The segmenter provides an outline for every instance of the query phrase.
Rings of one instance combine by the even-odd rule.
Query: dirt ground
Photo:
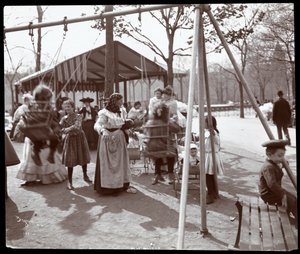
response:
[[[83,181],[81,167],[74,168],[74,191],[66,190],[66,182],[47,185],[38,184],[30,187],[20,187],[22,181],[16,178],[19,164],[8,168],[8,192],[9,198],[5,201],[6,241],[6,248],[29,249],[172,249],[177,249],[180,199],[176,195],[172,185],[160,183],[156,185],[151,185],[153,174],[152,168],[145,172],[143,163],[140,161],[133,165],[132,173],[133,177],[132,185],[139,189],[137,194],[123,193],[117,197],[105,196],[100,196],[94,191],[93,186]],[[235,204],[238,197],[242,199],[257,195],[258,171],[265,158],[264,151],[260,144],[269,139],[258,119],[250,116],[243,119],[234,116],[228,117],[216,115],[221,138],[222,156],[226,170],[225,175],[218,177],[220,198],[212,204],[206,205],[206,218],[208,235],[203,236],[200,231],[201,225],[201,218],[200,195],[199,190],[189,190],[187,199],[183,249],[190,250],[227,250],[229,244],[234,244],[238,225],[237,212]],[[289,128],[292,141],[292,146],[287,147],[286,157],[294,174],[296,174],[296,134],[294,128]],[[93,162],[88,165],[88,174],[93,179],[94,173],[96,152],[91,152]],[[291,191],[295,192],[289,179],[285,173],[283,185]],[[21,160],[23,144],[14,143],[14,146]],[[269,124],[273,134],[277,136],[275,125]]]

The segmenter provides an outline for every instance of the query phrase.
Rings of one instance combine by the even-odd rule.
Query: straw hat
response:
[[[94,99],[89,97],[85,97],[79,100],[82,102],[86,102],[90,103],[94,101]]]

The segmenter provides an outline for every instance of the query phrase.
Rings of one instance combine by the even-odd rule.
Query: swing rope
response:
[[[67,17],[64,17],[64,23],[65,21],[64,28],[63,38],[61,42],[61,43],[52,59],[48,67],[48,70],[52,65],[54,61],[54,65],[56,65],[58,61],[60,53],[62,49],[62,47],[66,37],[66,33],[68,30],[66,21],[67,19]],[[54,71],[52,71],[49,83],[51,83],[51,82],[54,77]],[[46,71],[40,80],[40,82],[44,82],[43,81],[47,73]],[[55,63],[54,60],[55,56],[56,58]]]
[[[10,52],[10,50],[8,48],[5,34],[4,32],[4,45],[8,54],[10,62],[14,71],[15,71],[15,67],[13,62],[12,59]]]
[[[57,95],[56,101],[59,98],[62,92],[62,90],[63,92],[71,80],[71,78],[73,75],[78,69],[80,67],[83,60],[83,58],[81,58],[80,63],[79,63],[71,74],[68,80],[67,81],[64,85],[60,92]],[[95,46],[95,45],[98,40],[100,36],[100,31],[99,33],[95,41],[94,40],[93,46]],[[87,55],[86,60],[86,62],[89,58],[92,52],[92,50],[90,50]],[[77,81],[74,88],[73,87],[73,91],[74,91],[76,87],[79,82]]]

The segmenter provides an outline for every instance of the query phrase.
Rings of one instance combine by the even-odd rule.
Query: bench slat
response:
[[[273,245],[272,230],[270,222],[269,214],[267,209],[267,205],[261,200],[259,199],[260,212],[261,216],[260,215],[261,223],[263,238],[263,250],[266,251],[273,251],[275,250]]]
[[[291,225],[287,214],[284,210],[280,208],[278,212],[279,216],[280,216],[283,228],[286,241],[286,242],[288,246],[288,250],[291,250],[298,249],[297,238],[298,237],[294,235],[294,231],[292,229],[293,225]]]
[[[249,224],[249,218],[250,220],[249,213],[249,204],[243,202],[242,219],[241,234],[239,248],[245,250],[249,250],[250,244]]]
[[[251,246],[251,250],[262,250],[262,244],[259,227],[259,220],[258,205],[258,201],[257,197],[254,197],[250,199],[251,205],[251,211],[250,209],[251,215],[250,213],[251,219],[250,223],[251,239],[251,243],[250,241]]]
[[[284,242],[285,242],[285,239],[283,237],[281,226],[276,210],[276,207],[274,206],[268,206],[269,210],[270,217],[271,219],[271,223],[273,235],[274,248],[278,251],[279,250],[286,251],[287,249]]]

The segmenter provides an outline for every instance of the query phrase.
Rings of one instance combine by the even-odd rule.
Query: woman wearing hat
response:
[[[136,189],[130,185],[131,180],[131,176],[129,160],[129,156],[127,148],[127,144],[124,127],[130,129],[133,125],[133,120],[129,121],[125,120],[124,110],[122,113],[123,97],[120,93],[115,93],[110,96],[106,107],[99,111],[97,120],[94,127],[99,134],[98,149],[97,148],[96,168],[95,173],[94,188],[99,194],[108,195],[116,195],[124,190],[128,193],[137,193]]]
[[[169,114],[170,120],[174,123],[178,125],[178,108],[177,103],[174,97],[174,93],[172,88],[171,86],[166,86],[162,92],[162,101],[169,109]]]
[[[96,120],[97,112],[90,104],[90,103],[94,101],[94,99],[89,97],[85,97],[87,98],[82,98],[80,101],[84,103],[84,105],[79,111],[80,115],[81,113],[83,118],[82,121],[82,128],[85,134],[86,138],[88,142],[89,148],[93,150],[97,148],[96,147],[98,139],[98,135],[95,131],[94,129],[94,125]]]

